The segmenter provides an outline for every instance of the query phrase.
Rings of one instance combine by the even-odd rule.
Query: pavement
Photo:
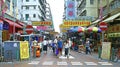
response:
[[[60,56],[56,56],[52,51],[53,50],[48,50],[48,52],[46,53],[42,52],[40,57],[38,58],[34,58],[26,60],[19,61],[9,62],[2,62],[0,63],[0,67],[120,67],[120,64],[118,63],[110,62],[112,61],[101,60],[97,58],[97,56],[98,58],[97,53],[94,53],[86,55],[85,53],[79,53],[75,51],[71,51],[69,57],[65,57],[64,55]]]

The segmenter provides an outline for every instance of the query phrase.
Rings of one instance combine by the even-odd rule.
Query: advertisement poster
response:
[[[25,59],[29,58],[29,48],[28,41],[20,41],[20,57],[21,59]]]
[[[103,59],[110,60],[111,48],[111,42],[102,42],[102,51],[101,58]]]

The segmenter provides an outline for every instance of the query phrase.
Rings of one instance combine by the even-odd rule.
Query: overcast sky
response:
[[[53,18],[54,27],[56,32],[60,32],[59,26],[62,22],[63,15],[64,9],[64,0],[47,0],[47,1],[50,5]]]

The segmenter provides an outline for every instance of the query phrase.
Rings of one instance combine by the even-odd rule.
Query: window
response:
[[[34,9],[36,9],[36,6],[34,6]]]
[[[91,5],[94,4],[94,0],[90,0],[90,3]]]
[[[29,6],[26,6],[26,9],[29,9]]]
[[[23,6],[21,6],[21,9],[23,9]]]
[[[29,0],[26,0],[26,2],[29,2]]]
[[[36,14],[33,14],[34,19],[36,16]]]
[[[28,20],[29,16],[29,14],[25,14],[25,20]]]

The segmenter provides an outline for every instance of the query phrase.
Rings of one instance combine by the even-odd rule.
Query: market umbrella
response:
[[[93,32],[97,32],[98,31],[98,27],[93,27],[92,30]]]
[[[91,32],[93,31],[93,28],[92,27],[88,27],[87,29],[86,27],[86,31]]]
[[[78,27],[78,32],[84,32],[85,30],[85,28],[83,27]]]
[[[97,32],[99,33],[103,32],[102,31],[99,27]]]

